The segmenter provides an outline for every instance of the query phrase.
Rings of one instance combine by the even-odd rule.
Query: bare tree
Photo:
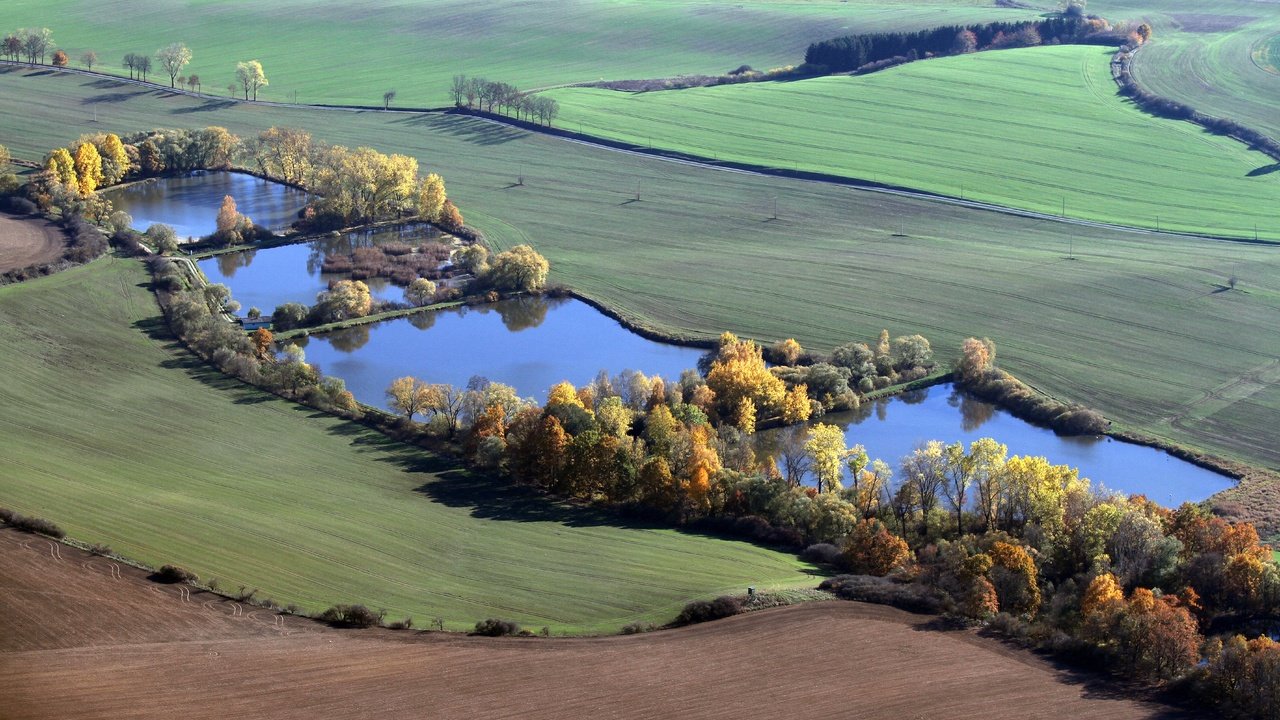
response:
[[[199,76],[195,74],[191,74],[187,79],[187,83],[190,89],[197,91],[200,87],[201,84]]]
[[[152,70],[151,56],[139,55],[137,58],[137,68],[141,74],[141,78],[145,83],[147,74]]]
[[[80,61],[87,69],[91,71],[93,67],[97,62],[98,58],[95,52],[91,50],[86,50],[80,57]]]
[[[468,79],[464,74],[454,75],[452,82],[450,92],[456,107],[461,107],[468,93]]]
[[[130,79],[134,79],[135,71],[137,67],[137,60],[138,56],[134,53],[127,53],[122,60],[122,65],[129,70]]]
[[[12,33],[4,36],[2,47],[3,54],[8,58],[15,61],[19,60],[23,51],[23,40],[18,34]]]
[[[18,32],[23,44],[23,49],[29,63],[35,64],[38,57],[40,64],[44,62],[45,56],[52,44],[52,32],[47,28],[28,28]]]
[[[171,44],[156,51],[156,57],[161,66],[170,77],[171,81],[171,88],[176,87],[176,79],[184,66],[189,63],[192,57],[191,51],[181,42]]]
[[[389,106],[396,96],[397,92],[393,89],[385,92],[382,97],[384,105],[384,110],[389,110]]]

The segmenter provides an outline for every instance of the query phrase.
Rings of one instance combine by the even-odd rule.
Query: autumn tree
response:
[[[808,388],[806,384],[800,383],[788,390],[784,396],[782,406],[782,419],[785,424],[793,424],[802,423],[808,420],[813,409],[808,396]]]
[[[730,333],[722,335],[719,351],[707,374],[706,384],[714,392],[718,411],[725,417],[732,417],[742,398],[747,397],[751,399],[759,412],[769,414],[780,410],[786,391],[784,382],[769,371],[764,362],[761,348],[750,340],[742,341]]]
[[[92,195],[103,181],[102,161],[97,149],[92,143],[82,142],[76,150],[74,164],[79,193],[85,196]]]
[[[955,370],[962,381],[971,382],[979,379],[994,367],[996,352],[994,343],[988,338],[968,338],[962,343],[961,356],[956,362]]]
[[[244,92],[244,100],[249,100],[252,92],[252,99],[256,101],[259,89],[269,84],[261,64],[257,59],[245,62],[239,62],[236,66],[236,80]]]
[[[995,526],[1001,503],[1005,496],[1004,490],[1007,447],[991,438],[980,438],[971,444],[967,460],[970,466],[970,472],[976,496],[978,511],[982,518],[984,531],[992,530]]]
[[[845,541],[842,552],[842,561],[851,572],[879,576],[885,575],[897,568],[907,565],[911,559],[910,549],[902,539],[892,534],[878,519],[863,519],[856,524]]]
[[[416,278],[404,291],[406,301],[415,306],[424,306],[430,304],[434,298],[437,291],[436,283],[426,278]]]
[[[70,152],[65,148],[58,148],[51,152],[46,163],[46,169],[51,171],[57,179],[59,183],[68,189],[79,189],[79,183],[76,175],[75,164]]]
[[[790,366],[796,364],[804,352],[802,347],[794,338],[790,338],[778,342],[772,348],[773,357],[781,364]]]
[[[59,49],[53,53],[51,60],[51,64],[56,67],[66,67],[69,61],[69,57],[63,50]]]
[[[181,42],[171,44],[156,51],[156,57],[161,67],[169,76],[171,80],[171,88],[176,87],[176,79],[183,69],[192,59],[192,52]]]
[[[518,245],[495,256],[485,278],[490,286],[503,291],[524,291],[529,292],[539,290],[545,286],[549,267],[547,260],[529,245]]]
[[[98,55],[92,50],[86,50],[81,54],[80,59],[81,64],[88,70],[92,71],[93,66],[98,63]]]
[[[941,491],[955,515],[957,536],[964,534],[963,521],[963,514],[968,501],[968,492],[972,484],[974,467],[972,457],[966,453],[961,441],[945,446],[944,480],[941,486]]]
[[[405,376],[392,381],[386,392],[389,407],[404,414],[406,418],[412,420],[414,415],[425,411],[428,406],[430,389],[426,383],[410,376]]]
[[[225,195],[216,218],[216,229],[214,237],[227,245],[237,244],[243,240],[245,235],[252,227],[252,222],[249,218],[238,212],[234,198],[230,195]]]
[[[38,61],[44,64],[46,52],[53,46],[52,31],[47,28],[27,28],[18,31],[17,35],[21,38],[23,51],[27,58],[28,63],[34,64]]]
[[[253,347],[255,357],[261,362],[265,362],[273,359],[275,353],[273,353],[275,342],[273,333],[268,329],[264,327],[256,330],[249,336]]]
[[[273,127],[259,134],[253,146],[253,156],[260,171],[266,176],[277,178],[289,184],[302,185],[307,184],[312,168],[314,148],[311,136],[307,131],[293,128]]]
[[[23,52],[23,42],[21,37],[16,33],[11,33],[4,36],[3,40],[0,44],[0,51],[4,56],[13,61],[19,60]]]
[[[923,525],[922,534],[927,538],[929,518],[933,510],[937,506],[938,496],[946,479],[947,454],[946,447],[940,441],[930,441],[923,446],[916,448],[902,463],[903,474],[914,489],[915,500],[921,510]]]
[[[818,492],[836,492],[842,488],[841,478],[847,450],[843,431],[837,426],[816,422],[809,430],[809,437],[805,444],[805,449],[811,460],[811,468],[816,478]]]
[[[1041,595],[1038,583],[1038,572],[1034,561],[1023,546],[997,541],[992,546],[989,552],[992,562],[990,573],[990,580],[997,593],[1001,609],[1015,613],[1035,614],[1041,602]]]
[[[744,433],[749,435],[754,433],[756,429],[757,414],[755,405],[751,398],[745,396],[740,399],[735,412],[733,423]]]
[[[1124,597],[1123,590],[1114,574],[1107,572],[1103,572],[1095,576],[1088,585],[1080,603],[1081,614],[1087,619],[1098,618],[1116,610],[1123,603]]]
[[[330,290],[319,294],[317,304],[322,318],[327,321],[336,321],[367,316],[372,308],[372,298],[369,288],[364,282],[357,280],[341,280],[333,284]]]
[[[132,167],[126,149],[118,136],[112,133],[107,133],[95,142],[101,159],[102,179],[102,185],[113,185],[123,180]]]
[[[429,385],[427,391],[425,409],[433,413],[443,419],[450,436],[454,435],[458,427],[459,418],[464,406],[466,398],[463,390],[447,383]]]
[[[430,172],[418,185],[416,203],[418,213],[423,220],[434,223],[439,222],[442,210],[447,197],[444,182],[440,175]]]

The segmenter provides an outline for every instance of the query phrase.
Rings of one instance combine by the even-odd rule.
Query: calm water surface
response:
[[[421,243],[440,238],[439,232],[427,225],[412,224],[350,233],[285,246],[225,254],[199,261],[199,266],[210,282],[226,284],[245,310],[255,306],[268,315],[278,306],[287,302],[297,302],[308,305],[315,303],[317,294],[328,289],[329,281],[344,279],[345,274],[327,274],[320,272],[324,257],[329,254],[348,254],[358,247],[367,247],[389,242]],[[404,299],[403,289],[384,278],[369,278],[364,280],[375,299],[397,301]]]
[[[969,443],[983,437],[991,437],[1008,446],[1010,455],[1043,455],[1053,463],[1074,466],[1096,486],[1132,494],[1142,493],[1160,504],[1173,508],[1185,501],[1197,502],[1234,485],[1233,479],[1173,457],[1164,451],[1101,437],[1064,437],[1018,419],[1007,412],[957,390],[953,385],[944,384],[866,404],[858,412],[827,415],[821,421],[843,427],[847,444],[863,443],[871,457],[883,460],[896,469],[899,460],[928,440]],[[760,450],[768,455],[782,442],[779,430],[760,434]]]
[[[308,361],[319,365],[323,372],[343,378],[354,395],[364,403],[385,407],[385,390],[393,379],[409,375],[431,382],[465,386],[470,378],[477,375],[515,387],[521,395],[543,400],[549,387],[565,379],[579,386],[589,383],[602,368],[614,375],[626,368],[675,380],[684,369],[695,367],[702,350],[655,342],[636,335],[586,303],[573,299],[520,298],[483,306],[428,313],[311,336],[304,346]]]
[[[116,209],[126,211],[133,219],[135,228],[144,231],[153,224],[160,223],[172,226],[180,239],[198,238],[215,232],[217,213],[226,195],[232,195],[237,205],[237,210],[257,223],[274,231],[287,229],[307,202],[307,194],[297,189],[242,173],[216,171],[193,173],[189,175],[133,184],[123,189],[110,191],[108,196]]]

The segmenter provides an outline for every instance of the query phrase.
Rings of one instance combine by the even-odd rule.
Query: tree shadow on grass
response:
[[[1259,167],[1252,170],[1245,175],[1248,177],[1253,177],[1264,176],[1275,172],[1280,171],[1280,163],[1275,163],[1270,165]]]
[[[80,102],[81,105],[91,105],[103,103],[110,104],[127,102],[150,94],[150,91],[143,90],[139,91],[124,91],[103,93],[83,98]]]
[[[229,108],[237,104],[235,101],[229,100],[206,99],[202,104],[198,105],[174,109],[169,112],[172,114],[188,114],[206,112],[213,112]]]
[[[529,133],[514,128],[471,118],[435,113],[424,113],[397,118],[393,123],[426,128],[435,133],[454,136],[472,144],[486,146],[499,145],[526,137]]]

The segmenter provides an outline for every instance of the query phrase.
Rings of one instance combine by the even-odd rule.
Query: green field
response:
[[[1265,47],[1280,31],[1280,13],[1272,3],[1242,0],[1098,0],[1089,4],[1089,9],[1109,17],[1144,18],[1153,25],[1156,39],[1136,55],[1133,65],[1134,77],[1150,91],[1179,100],[1211,115],[1228,117],[1280,139],[1280,113],[1276,113],[1276,98],[1280,96],[1280,74],[1269,72],[1258,62],[1255,53]]]
[[[1264,42],[1260,44],[1254,54],[1254,58],[1258,65],[1269,72],[1280,74],[1280,34],[1270,37]]]
[[[852,32],[1029,17],[1032,11],[994,7],[979,0],[747,0],[740,2],[669,0],[533,0],[476,4],[467,0],[275,0],[256,4],[229,0],[7,0],[0,5],[0,29],[46,25],[75,61],[85,49],[95,49],[108,72],[124,73],[119,61],[127,52],[148,53],[175,41],[185,42],[195,54],[187,72],[200,75],[208,92],[225,95],[237,61],[259,58],[271,83],[259,98],[310,103],[380,104],[383,91],[396,88],[400,106],[418,107],[444,105],[450,77],[458,73],[485,76],[529,88],[606,79],[661,77],[685,73],[722,73],[745,63],[762,69],[801,62],[808,43]]]
[[[219,124],[245,136],[275,123],[306,127],[327,140],[413,154],[429,169],[440,171],[467,218],[499,248],[530,241],[552,262],[552,278],[612,307],[636,323],[686,337],[711,338],[726,330],[771,341],[791,336],[820,351],[888,329],[895,334],[924,333],[947,358],[968,334],[994,338],[1004,367],[1056,397],[1090,404],[1128,427],[1244,461],[1280,468],[1280,446],[1272,419],[1280,409],[1274,324],[1280,310],[1280,248],[1077,227],[806,182],[698,168],[596,149],[462,117],[306,110],[212,104],[75,77],[0,72],[0,97],[23,100],[0,103],[0,136],[23,156],[33,157],[86,131]],[[1241,278],[1239,291],[1221,290],[1232,273]],[[771,220],[773,197],[778,197],[778,220]],[[643,200],[633,202],[638,181]]]
[[[421,626],[439,616],[453,629],[463,629],[494,615],[561,632],[611,632],[636,618],[665,622],[690,598],[764,586],[810,586],[814,580],[796,558],[743,543],[637,526],[583,509],[560,507],[501,483],[470,475],[420,450],[393,443],[380,434],[250,389],[201,364],[166,336],[142,266],[133,260],[106,259],[48,278],[0,288],[0,440],[0,505],[53,519],[79,540],[107,543],[127,556],[154,565],[177,562],[233,590],[240,584],[261,588],[262,595],[320,610],[333,602],[366,602],[395,616],[413,615]]]
[[[1210,135],[1191,124],[1149,117],[1116,94],[1109,70],[1110,50],[1091,46],[1060,46],[972,54],[913,63],[869,75],[642,93],[570,88],[550,92],[561,104],[561,126],[631,143],[778,168],[795,168],[869,180],[1055,214],[1137,226],[1179,231],[1253,237],[1255,223],[1262,237],[1280,240],[1280,177],[1249,174],[1273,161],[1235,141]]]

